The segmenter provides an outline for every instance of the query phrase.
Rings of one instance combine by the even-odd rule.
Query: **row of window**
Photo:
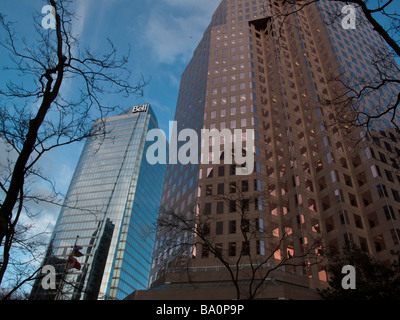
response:
[[[250,255],[250,242],[246,241],[242,241],[242,245],[239,252],[237,242],[229,242],[226,249],[228,257],[234,257],[238,255],[245,256]],[[256,255],[265,255],[265,244],[263,240],[256,240]],[[216,243],[214,248],[216,252],[215,254],[216,258],[218,255],[223,258],[224,254],[224,247],[223,243]],[[202,246],[202,250],[201,255],[202,258],[210,258],[210,246]]]
[[[398,170],[400,168],[395,158],[393,157],[389,157],[390,161],[390,163],[387,159],[386,155],[379,151],[378,152],[379,160],[384,163],[386,164],[390,164],[393,168]],[[370,151],[373,158],[378,159],[373,148],[370,148]],[[398,157],[400,157],[400,148],[399,150],[396,146],[395,149]],[[388,143],[387,148],[389,152],[389,150],[390,146]],[[394,152],[391,150],[390,148],[391,152]],[[385,143],[387,143],[386,141]]]
[[[251,226],[249,219],[242,219],[238,222],[237,220],[232,220],[228,222],[228,234],[234,234],[238,233],[240,227],[240,232],[250,232],[250,229],[253,233],[255,231],[264,232],[264,220],[260,218],[256,218],[254,223],[255,224]],[[215,224],[215,235],[224,235],[224,221],[217,221]],[[203,232],[205,236],[209,235],[211,231],[209,223],[205,223],[203,228]]]
[[[237,191],[242,192],[246,192],[250,191],[249,186],[250,185],[248,180],[244,180],[240,181],[234,181],[230,182],[227,184],[228,188],[228,193],[236,193]],[[221,195],[225,194],[225,187],[226,183],[219,183],[217,184],[216,185],[216,193],[214,190],[214,185],[212,184],[207,184],[205,190],[205,195],[208,196],[217,195]],[[254,181],[253,187],[254,186],[253,190],[255,191],[259,191],[259,187],[257,178]]]

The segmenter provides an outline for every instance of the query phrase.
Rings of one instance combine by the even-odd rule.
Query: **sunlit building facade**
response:
[[[292,5],[290,1],[238,0],[223,0],[213,16],[212,21],[182,76],[175,118],[180,128],[211,129],[254,129],[254,149],[255,163],[253,173],[247,176],[236,176],[231,165],[222,163],[218,165],[168,165],[161,204],[167,214],[172,211],[192,217],[206,217],[208,237],[216,251],[212,252],[189,232],[171,234],[160,229],[157,236],[150,277],[151,287],[163,290],[134,291],[130,299],[183,299],[188,297],[204,299],[233,299],[237,297],[230,277],[217,255],[221,255],[229,265],[237,265],[243,274],[242,283],[248,284],[250,267],[270,256],[264,268],[272,268],[286,259],[312,250],[313,258],[323,257],[325,250],[341,251],[346,243],[352,242],[388,266],[392,262],[391,249],[400,249],[400,187],[398,134],[384,119],[373,128],[383,139],[374,140],[365,138],[364,128],[338,124],[338,119],[354,116],[324,103],[334,100],[338,93],[337,82],[331,80],[341,74],[351,78],[376,76],[373,65],[374,53],[371,47],[382,48],[384,43],[358,10],[356,29],[343,28],[340,19],[327,24],[329,14],[340,11],[342,3],[320,1],[281,18],[276,14]],[[305,255],[303,265],[281,267],[268,277],[269,288],[260,293],[260,298],[317,298],[315,289],[326,286],[327,277],[322,264],[313,264],[310,257]],[[396,90],[386,89],[377,96],[366,97],[360,108],[370,114],[392,98]],[[238,202],[224,200],[238,194],[250,196],[256,194],[260,198],[249,205],[245,222],[235,212]],[[243,228],[255,230],[249,241],[243,242]],[[310,250],[315,240],[321,241],[321,245]],[[194,243],[183,249],[178,244]],[[275,245],[288,234],[280,246]]]
[[[35,299],[87,300],[118,300],[123,299],[134,290],[147,288],[151,260],[155,234],[155,229],[166,165],[150,165],[146,158],[146,151],[149,146],[145,136],[149,130],[158,128],[157,120],[150,105],[131,107],[120,115],[100,120],[94,124],[94,129],[99,125],[104,125],[106,134],[100,137],[89,139],[85,145],[75,171],[62,209],[52,235],[50,244],[43,264],[56,266],[57,274],[57,290],[42,290],[39,282],[34,288],[31,297]],[[74,258],[80,263],[80,270],[72,268],[65,272],[66,262],[75,244],[79,246],[83,256]],[[63,276],[66,281],[60,281]]]

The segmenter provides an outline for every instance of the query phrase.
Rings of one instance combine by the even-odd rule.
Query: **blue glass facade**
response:
[[[77,258],[82,270],[70,269],[66,276],[66,284],[61,281],[59,287],[63,291],[59,298],[64,300],[77,299],[89,300],[102,299],[122,299],[135,290],[147,288],[152,253],[155,235],[155,230],[164,179],[165,165],[150,165],[146,160],[146,150],[149,144],[146,140],[147,131],[158,128],[157,120],[150,106],[146,105],[138,111],[133,107],[118,116],[99,121],[93,126],[105,124],[106,135],[102,138],[89,139],[85,145],[70,185],[65,201],[53,233],[44,264],[53,264],[61,275],[67,258],[76,241],[84,256]]]

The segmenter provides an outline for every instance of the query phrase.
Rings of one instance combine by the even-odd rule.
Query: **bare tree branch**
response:
[[[201,212],[192,211],[189,215],[177,213],[173,210],[168,210],[161,208],[158,223],[159,238],[163,239],[160,251],[177,252],[177,256],[188,256],[191,248],[196,251],[196,256],[200,257],[204,254],[212,254],[221,265],[228,272],[231,284],[235,287],[237,299],[254,299],[264,290],[267,279],[274,271],[286,266],[297,267],[295,266],[309,267],[322,261],[324,257],[316,253],[316,249],[322,247],[321,240],[315,239],[301,252],[288,256],[282,253],[279,261],[274,257],[280,252],[286,252],[287,245],[295,235],[290,235],[283,231],[279,238],[273,237],[268,238],[266,230],[260,231],[251,219],[251,211],[249,205],[254,204],[258,201],[265,201],[265,192],[256,192],[252,194],[243,193],[238,190],[234,193],[225,195],[213,196],[217,200],[221,200],[230,205],[232,201],[236,201],[234,216],[239,218],[238,234],[242,243],[234,255],[229,254],[229,249],[222,249],[218,247],[215,233],[210,232],[210,226],[215,220],[214,216]],[[269,241],[262,249],[266,254],[256,254],[249,248],[259,239],[265,239]],[[176,241],[182,234],[191,234],[183,241]],[[247,279],[247,285],[243,283],[242,279]],[[190,273],[185,273],[190,277]]]
[[[44,30],[39,22],[41,18],[38,14],[33,24],[36,37],[29,37],[33,40],[19,39],[13,28],[15,24],[8,21],[4,15],[0,13],[0,49],[8,53],[11,63],[5,67],[6,71],[20,76],[21,81],[11,79],[0,91],[0,138],[11,153],[7,165],[2,167],[8,170],[1,174],[0,189],[4,196],[0,208],[0,241],[4,256],[0,274],[0,284],[7,266],[7,258],[14,239],[13,234],[22,214],[29,214],[24,199],[32,201],[36,197],[26,185],[38,181],[47,182],[54,189],[51,181],[44,170],[39,169],[38,165],[43,156],[54,149],[85,140],[90,137],[104,138],[107,131],[104,121],[100,120],[93,131],[92,125],[95,120],[102,119],[119,110],[119,106],[107,106],[103,101],[104,97],[111,94],[129,96],[143,94],[143,88],[147,83],[142,77],[137,80],[132,79],[132,72],[127,68],[130,52],[121,56],[109,38],[103,54],[97,54],[88,49],[82,49],[76,36],[71,31],[76,18],[73,8],[73,0],[48,0],[48,4],[55,9],[56,30]],[[74,95],[65,89],[74,84]],[[51,200],[39,195],[36,201]]]

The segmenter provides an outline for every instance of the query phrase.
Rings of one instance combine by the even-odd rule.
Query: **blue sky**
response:
[[[79,18],[74,27],[74,33],[79,36],[81,47],[86,47],[95,52],[101,53],[107,42],[107,38],[111,39],[122,55],[131,49],[130,66],[133,76],[143,75],[145,79],[150,79],[150,83],[144,90],[143,98],[131,97],[127,99],[117,99],[111,102],[117,105],[128,107],[137,104],[148,103],[152,105],[159,120],[160,126],[164,131],[168,133],[168,122],[173,120],[181,75],[219,3],[218,0],[80,0],[76,2],[76,12]],[[58,190],[65,194],[71,179],[83,145],[78,143],[48,153],[40,164],[50,176],[54,178]],[[8,20],[15,22],[16,35],[21,39],[31,39],[33,31],[33,14],[41,14],[41,9],[46,3],[40,0],[26,0],[6,1],[2,0],[0,4],[0,13],[6,15]],[[38,224],[51,229],[59,212],[59,208],[43,204],[36,209],[42,210]],[[0,67],[7,65],[8,58],[0,47]],[[0,78],[0,87],[4,86],[8,79],[9,75],[3,72]],[[46,185],[39,185],[35,188],[42,188],[46,192]],[[66,84],[61,90],[70,90]]]

